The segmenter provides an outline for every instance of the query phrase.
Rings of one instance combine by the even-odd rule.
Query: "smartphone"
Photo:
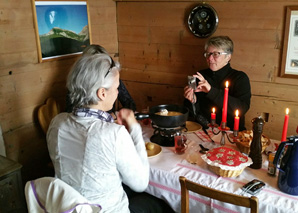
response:
[[[197,85],[196,84],[196,78],[192,76],[188,76],[188,83],[189,87],[193,89],[194,90],[195,90]]]
[[[248,193],[252,195],[254,195],[258,193],[265,187],[265,183],[262,181],[255,179],[251,181],[244,185],[242,188],[243,191]]]

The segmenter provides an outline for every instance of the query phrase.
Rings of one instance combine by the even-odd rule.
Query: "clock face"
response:
[[[188,25],[191,32],[196,36],[202,38],[208,37],[212,35],[215,31],[217,27],[218,23],[218,17],[216,12],[212,6],[206,4],[202,4],[193,8],[189,15],[188,20]]]

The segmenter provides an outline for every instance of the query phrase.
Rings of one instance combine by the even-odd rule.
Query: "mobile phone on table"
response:
[[[257,179],[255,179],[245,184],[242,188],[243,191],[248,193],[252,195],[254,195],[258,193],[265,187],[265,183],[264,182]]]
[[[196,84],[196,77],[190,76],[188,76],[188,83],[189,87],[193,89],[194,90],[195,90],[197,85]]]

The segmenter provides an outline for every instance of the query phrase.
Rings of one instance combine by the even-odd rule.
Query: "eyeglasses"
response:
[[[104,77],[105,79],[106,77],[109,73],[112,68],[115,67],[115,63],[113,59],[110,57],[111,59],[111,65]]]
[[[204,55],[205,58],[210,58],[208,57],[213,56],[213,58],[217,58],[221,56],[219,55],[226,55],[229,53],[223,52],[205,52]]]

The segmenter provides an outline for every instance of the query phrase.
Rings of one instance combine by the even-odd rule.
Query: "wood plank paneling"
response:
[[[186,83],[186,76],[206,67],[206,60],[202,57],[204,44],[206,40],[197,38],[191,34],[185,22],[189,11],[200,2],[193,0],[181,0],[177,1],[149,0],[138,1],[88,0],[93,43],[102,45],[114,56],[119,57],[122,66],[121,77],[136,102],[138,110],[154,105],[168,103],[181,104],[183,99],[183,88]],[[2,128],[7,150],[10,157],[24,164],[24,170],[29,172],[33,161],[43,160],[47,147],[38,143],[45,139],[40,134],[36,119],[36,110],[48,96],[56,97],[63,110],[65,103],[65,81],[70,68],[78,57],[48,62],[38,63],[36,42],[35,40],[31,0],[1,0],[0,5],[0,43],[1,47],[0,54],[0,123]],[[297,100],[297,79],[287,79],[278,77],[282,47],[285,12],[285,5],[298,5],[297,1],[269,0],[215,0],[207,2],[215,8],[219,16],[219,23],[218,28],[214,35],[229,35],[235,43],[235,51],[232,61],[232,67],[244,71],[250,76],[253,96],[251,108],[247,114],[246,125],[251,126],[250,119],[265,111],[270,112],[270,119],[264,128],[265,133],[272,138],[280,139],[285,107],[291,108],[288,134],[292,134],[298,123]]]
[[[57,100],[60,107],[63,111],[65,107],[66,88],[65,83],[69,71],[78,56],[60,60],[46,61],[42,63],[38,63],[37,49],[31,0],[0,0],[0,43],[1,47],[0,52],[0,123],[3,133],[8,157],[23,164],[23,173],[28,178],[35,171],[42,171],[45,167],[44,163],[48,156],[45,138],[38,124],[36,115],[38,107],[45,101],[47,97],[52,96]],[[88,0],[89,6],[89,12],[93,42],[103,45],[113,55],[118,55],[116,3],[112,0]],[[41,172],[39,175],[45,176],[45,173]]]
[[[154,96],[145,90],[143,96],[140,90],[131,88],[131,95],[139,101],[147,101],[147,106],[151,103],[147,97],[151,96],[154,103],[161,101],[164,96],[173,92],[172,87],[176,87],[176,96],[169,95],[168,102],[180,102],[186,76],[206,67],[206,60],[202,57],[205,40],[193,36],[189,30],[186,22],[189,11],[201,2],[187,1],[117,1],[117,5],[119,48],[119,59],[123,68],[121,78],[128,84],[141,84],[151,88],[156,87],[164,88]],[[247,73],[251,81],[253,95],[251,104],[251,108],[247,114],[246,125],[251,128],[250,120],[266,110],[271,116],[270,130],[265,130],[269,137],[279,139],[282,127],[285,107],[297,108],[298,100],[296,95],[298,80],[278,78],[283,41],[283,33],[285,14],[285,6],[298,4],[296,1],[246,1],[235,0],[233,1],[207,1],[218,12],[219,20],[219,25],[214,35],[229,35],[234,42],[235,48],[231,63],[232,67]],[[298,117],[294,109],[290,114],[289,134],[293,133],[296,129]],[[140,103],[141,107],[146,106],[146,103]]]
[[[180,73],[182,72],[190,74],[197,70],[199,63],[206,63],[202,57],[199,56],[204,53],[199,51],[194,50],[195,48],[187,46],[164,44],[125,43],[119,42],[119,51],[120,61],[123,67],[129,67],[134,69],[149,70],[154,70],[163,72]]]
[[[3,32],[1,29],[0,33],[1,41],[0,39],[0,44],[2,48],[0,50],[0,54],[4,54],[24,52],[31,52],[36,51],[36,44],[31,41],[35,41],[35,32],[31,29],[32,30],[24,29],[15,29],[5,30],[4,28]]]
[[[263,111],[269,113],[269,122],[265,124],[264,129],[264,133],[270,137],[279,140],[281,139],[282,130],[284,121],[285,109],[288,108],[290,109],[290,115],[289,122],[288,135],[292,135],[296,134],[296,128],[298,124],[297,122],[298,112],[298,106],[297,102],[282,101],[262,96],[253,96],[251,102],[252,102],[251,107],[246,116],[246,127],[251,130],[252,126],[251,119],[260,116]]]
[[[171,85],[153,84],[148,83],[132,82],[125,82],[125,84],[127,88],[132,95],[133,98],[136,102],[138,112],[145,108],[150,107],[162,104],[176,104],[181,105],[183,102],[183,89],[180,87],[176,87]]]

